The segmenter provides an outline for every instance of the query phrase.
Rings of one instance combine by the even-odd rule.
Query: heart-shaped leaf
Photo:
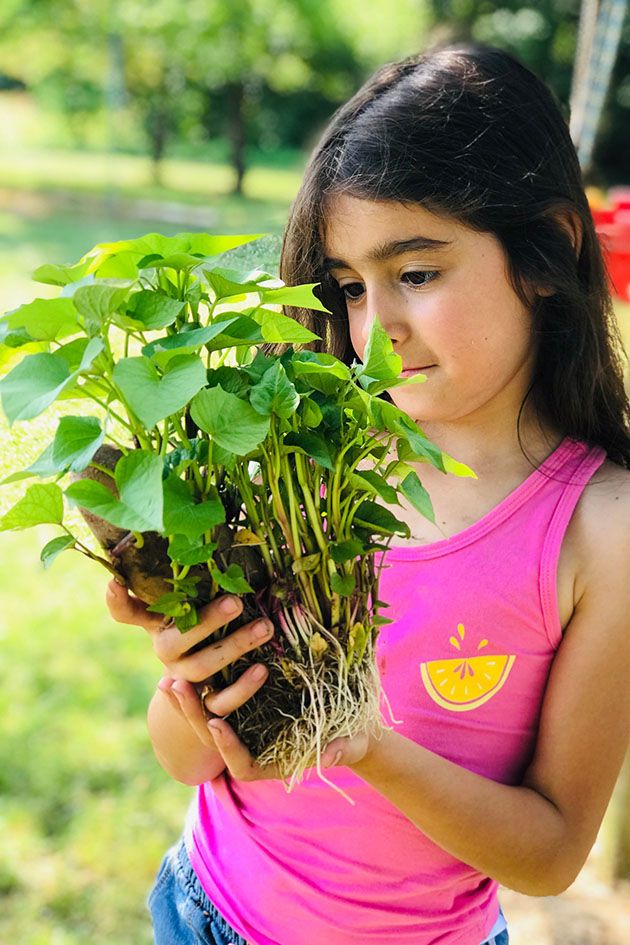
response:
[[[288,418],[294,414],[300,401],[300,397],[294,386],[289,380],[281,363],[276,361],[271,368],[267,370],[260,381],[250,389],[250,403],[258,413],[264,416],[269,416],[273,413],[283,418]]]
[[[148,451],[135,450],[118,460],[115,471],[115,481],[119,499],[106,487],[95,480],[85,479],[75,482],[66,489],[65,496],[75,504],[103,518],[112,524],[130,531],[163,531],[163,499],[162,476],[163,464],[160,457]]]
[[[218,496],[199,503],[195,502],[188,487],[187,483],[174,474],[170,474],[164,483],[164,531],[170,535],[183,535],[190,540],[194,540],[218,524],[225,522],[226,515],[224,506]]]
[[[96,451],[103,441],[104,433],[97,418],[93,417],[82,417],[68,416],[60,419],[52,447],[52,460],[59,471],[71,470],[77,472],[86,468]]]
[[[245,401],[235,395],[225,391],[219,386],[200,391],[192,401],[190,413],[193,420],[201,430],[207,433],[222,447],[238,455],[245,456],[257,447],[265,438],[269,431],[270,421],[269,417],[263,417],[258,413]]]
[[[0,531],[27,528],[42,524],[61,524],[63,519],[63,500],[61,488],[54,484],[36,484],[30,486],[23,497],[6,513],[0,521]]]
[[[113,372],[113,378],[133,412],[148,429],[152,429],[157,422],[181,410],[206,383],[206,374],[203,364],[197,356],[183,358],[169,366],[165,374],[161,378],[155,365],[146,357],[124,358],[117,363]]]
[[[46,570],[61,552],[74,547],[76,543],[76,539],[71,535],[63,535],[49,541],[44,547],[40,554],[40,558]]]

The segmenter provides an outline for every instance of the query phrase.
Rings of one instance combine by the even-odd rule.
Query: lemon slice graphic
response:
[[[423,683],[430,697],[439,705],[452,711],[466,711],[476,708],[486,702],[502,688],[508,677],[515,659],[515,655],[484,655],[473,657],[437,660],[421,663],[420,667]]]

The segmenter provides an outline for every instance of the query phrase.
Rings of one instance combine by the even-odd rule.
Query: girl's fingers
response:
[[[184,633],[180,632],[176,625],[172,625],[161,631],[154,639],[154,647],[159,659],[165,663],[173,663],[177,660],[184,658],[189,651],[235,619],[241,613],[243,605],[240,598],[230,595],[223,595],[204,607],[199,612],[199,623]],[[234,607],[229,610],[223,608],[229,602],[234,602]],[[181,674],[189,678],[187,671]],[[200,679],[206,678],[202,675]]]
[[[186,680],[179,679],[173,681],[171,687],[171,693],[176,700],[180,710],[203,744],[209,747],[215,747],[214,741],[206,723],[205,717],[198,694],[194,686]]]
[[[139,626],[150,632],[152,630],[158,630],[163,623],[165,618],[158,614],[147,612],[148,605],[136,597],[129,595],[128,589],[113,579],[106,586],[106,604],[113,619],[117,622]]]
[[[163,694],[168,700],[174,710],[178,712],[182,711],[180,704],[175,694],[172,689],[172,687],[176,680],[172,677],[164,676],[158,682],[158,687]]]
[[[245,703],[256,691],[262,687],[268,676],[268,669],[261,664],[256,664],[240,676],[238,680],[220,692],[212,693],[206,696],[204,702],[207,710],[214,715],[225,717]]]
[[[272,638],[274,631],[271,621],[263,620],[264,627],[259,631],[257,622],[249,623],[229,634],[225,638],[210,643],[192,655],[185,655],[178,659],[176,675],[181,675],[190,680],[200,682],[212,676],[241,657],[245,653],[253,651]],[[156,643],[156,650],[160,659],[166,663],[164,651],[158,652]],[[170,665],[174,665],[172,655]]]

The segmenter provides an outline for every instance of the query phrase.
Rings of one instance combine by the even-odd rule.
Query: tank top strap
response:
[[[546,632],[551,645],[556,649],[560,644],[562,636],[557,594],[557,574],[561,547],[569,522],[577,504],[587,484],[606,458],[606,451],[600,446],[589,447],[586,443],[569,440],[567,445],[573,452],[559,470],[559,477],[554,473],[553,478],[566,483],[561,491],[544,539],[540,563],[539,579],[540,593]]]

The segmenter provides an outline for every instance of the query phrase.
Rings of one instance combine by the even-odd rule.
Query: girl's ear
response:
[[[577,213],[569,210],[562,210],[556,212],[555,216],[558,223],[563,227],[570,237],[574,250],[577,259],[580,255],[583,237],[583,230],[582,223]]]
[[[568,234],[572,244],[576,258],[580,255],[583,237],[583,230],[582,223],[579,217],[575,212],[568,210],[555,211],[554,216],[557,222]],[[545,286],[536,286],[535,290],[538,296],[548,297],[555,294],[555,290]]]

